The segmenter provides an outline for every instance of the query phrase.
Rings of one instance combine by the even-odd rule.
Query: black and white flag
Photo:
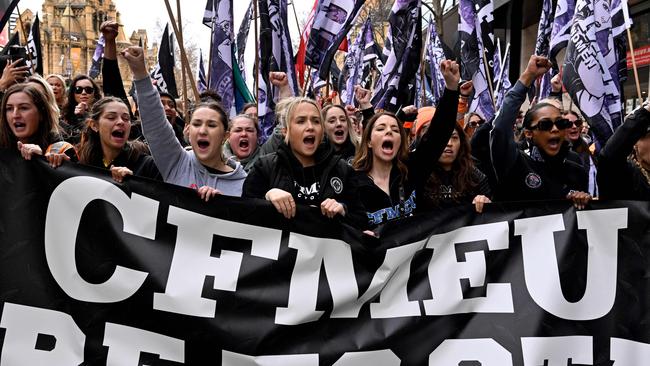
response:
[[[104,51],[105,41],[103,33],[98,40],[92,59],[92,63],[91,68],[89,71],[89,76],[94,79],[94,78],[98,77],[101,72],[102,63]]]
[[[562,77],[563,84],[591,126],[599,145],[603,146],[622,122],[622,111],[620,97],[620,85],[618,85],[618,62],[613,39],[609,0],[577,0],[575,14],[566,53]]]
[[[298,95],[298,85],[296,77],[294,57],[288,26],[288,17],[287,0],[259,0],[260,33],[259,62],[258,68],[259,76],[259,85],[258,116],[262,133],[262,140],[265,141],[272,133],[275,126],[275,119],[274,108],[280,92],[268,80],[270,71],[278,71],[285,72],[294,95]]]
[[[550,49],[550,42],[553,26],[553,21],[552,4],[551,0],[543,0],[541,18],[538,27],[537,39],[536,40],[535,54],[540,56],[549,57]],[[543,99],[549,96],[551,91],[551,76],[550,72],[548,72],[542,76],[539,82],[539,90],[536,94],[539,100]],[[534,83],[535,89],[538,83]]]
[[[198,74],[197,87],[199,92],[203,92],[207,90],[208,89],[206,72],[205,71],[203,58],[202,54],[202,50],[200,50],[200,55],[198,67]]]
[[[575,11],[575,0],[558,0],[556,6],[553,21],[550,44],[550,50],[549,57],[557,71],[559,70],[556,59],[559,52],[567,46],[570,37],[572,21]]]
[[[237,114],[233,110],[235,98],[234,94],[233,69],[233,43],[234,39],[233,28],[233,23],[232,0],[208,0],[204,14],[203,19],[205,25],[206,19],[210,19],[207,25],[211,28],[212,32],[211,37],[212,42],[208,68],[209,72],[208,89],[212,90],[222,97],[221,103],[224,110],[232,115]]]
[[[175,63],[172,45],[173,44],[173,40],[169,33],[169,25],[166,25],[159,48],[158,57],[158,61],[151,75],[158,90],[163,92],[167,92],[175,98],[178,98],[178,94],[174,72]]]
[[[253,1],[256,0],[251,0],[251,1],[243,19],[237,34],[236,39],[236,49],[237,61],[240,72],[243,79],[246,80],[246,68],[244,56],[250,29],[251,21],[253,18]]]
[[[364,23],[357,38],[350,48],[346,57],[343,68],[341,71],[340,85],[341,101],[347,105],[354,105],[354,86],[359,85],[365,88],[368,86],[364,84],[364,77],[370,73],[375,64],[381,64],[381,60],[377,52],[371,20],[367,19]]]
[[[401,107],[413,104],[413,98],[415,91],[416,74],[419,68],[422,43],[422,33],[421,0],[396,0],[392,8],[389,20],[390,28],[389,32],[390,44],[384,49],[385,53],[389,47],[389,55],[383,68],[380,78],[375,87],[372,103],[376,109],[384,109],[390,111],[396,111]]]
[[[493,28],[493,3],[488,0],[460,0],[459,5],[460,22],[459,27],[461,76],[463,80],[472,80],[475,92],[470,107],[470,111],[474,111],[481,115],[485,120],[491,120],[495,113],[492,95],[488,81],[493,68],[488,62],[493,62],[494,43]]]
[[[317,10],[307,46],[306,55],[306,64],[319,69],[319,77],[323,80],[327,80],[334,57],[341,44],[348,34],[358,13],[365,1],[366,0],[321,0],[318,5],[318,10]]]
[[[26,62],[27,66],[31,66],[30,67],[33,73],[41,75],[43,74],[43,63],[41,43],[40,30],[40,22],[39,18],[37,14],[33,23],[31,27],[27,42],[27,50],[28,56]]]

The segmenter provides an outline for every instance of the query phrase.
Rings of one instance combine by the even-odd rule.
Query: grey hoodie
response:
[[[185,150],[178,141],[170,124],[166,119],[159,95],[152,84],[151,79],[148,77],[143,79],[134,81],[138,95],[143,132],[148,143],[155,162],[165,182],[191,188],[198,188],[206,185],[217,189],[225,195],[234,196],[241,196],[243,184],[247,174],[239,163],[235,162],[228,163],[235,170],[225,174],[212,174],[197,159],[194,152]]]

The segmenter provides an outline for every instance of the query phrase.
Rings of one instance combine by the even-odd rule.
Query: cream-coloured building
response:
[[[104,20],[115,20],[120,24],[120,14],[112,0],[44,0],[39,13],[41,38],[44,68],[44,75],[54,73],[62,75],[66,78],[72,78],[79,74],[87,74],[92,64],[92,59],[100,34],[100,26]],[[128,39],[123,28],[122,26],[116,39],[118,51],[133,45],[138,45],[141,41],[147,55],[148,66],[155,65],[157,56],[157,44],[153,43],[153,49],[149,50],[149,43],[146,30],[141,29],[133,32]],[[27,9],[20,14],[24,28],[28,30],[35,16],[35,10]],[[131,87],[130,73],[125,62],[119,60],[119,65],[123,81],[127,90]],[[101,74],[96,81],[101,84]],[[26,39],[21,34],[21,40]],[[21,32],[18,22],[19,33]]]

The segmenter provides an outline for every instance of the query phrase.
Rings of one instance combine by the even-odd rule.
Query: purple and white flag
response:
[[[275,117],[274,108],[279,96],[279,91],[269,81],[269,72],[274,71],[281,71],[287,74],[289,85],[294,94],[298,96],[298,86],[295,69],[294,54],[287,24],[288,13],[286,0],[259,0],[260,33],[259,62],[258,68],[259,76],[259,86],[258,115],[262,132],[262,141],[266,141],[273,132],[275,125]]]
[[[104,52],[105,41],[103,33],[98,40],[97,45],[92,58],[92,63],[91,68],[89,71],[89,76],[94,79],[99,75],[101,71],[102,59]]]
[[[559,52],[567,46],[570,36],[572,21],[575,11],[575,0],[558,0],[557,3],[553,20],[553,25],[551,34],[549,59],[553,62],[554,68],[558,69],[556,59]]]
[[[321,0],[318,5],[306,50],[305,60],[305,64],[319,69],[319,74],[321,79],[327,79],[334,56],[341,43],[347,36],[359,11],[366,0]]]
[[[565,87],[589,123],[595,134],[598,143],[603,146],[622,122],[622,111],[620,97],[619,86],[613,75],[617,75],[618,69],[617,58],[613,43],[612,26],[608,0],[577,0],[575,14],[566,53],[562,80]]]
[[[493,56],[490,52],[490,46],[494,50],[494,38],[492,29],[493,17],[493,5],[491,1],[483,0],[459,0],[459,7],[460,20],[459,27],[461,70],[461,77],[465,80],[472,80],[475,92],[469,110],[479,113],[485,120],[491,120],[495,113],[493,101],[488,81],[488,73],[493,68],[485,65],[485,61],[493,62]]]
[[[441,63],[446,59],[442,45],[442,43],[437,32],[435,19],[431,18],[429,29],[429,37],[425,52],[425,60],[428,65],[431,76],[431,82],[430,86],[431,92],[430,105],[437,105],[439,99],[442,97],[446,84],[440,68]]]
[[[626,37],[626,32],[632,25],[632,21],[629,15],[627,0],[612,0],[611,5],[611,11],[612,33],[617,62],[616,71],[611,72],[616,84],[619,88],[620,93],[623,94],[623,90],[620,86],[627,80],[627,53],[628,45]]]
[[[384,51],[388,49],[389,55],[383,68],[381,76],[375,87],[372,103],[376,109],[384,109],[388,111],[397,111],[400,107],[413,104],[413,97],[415,93],[416,76],[420,62],[420,54],[422,45],[421,28],[422,19],[421,14],[421,0],[396,0],[391,10],[391,14],[389,18],[390,29],[389,34],[390,42]]]
[[[496,110],[500,110],[504,100],[504,98],[507,93],[512,87],[509,77],[510,59],[510,48],[508,47],[504,56],[503,66],[497,75],[497,83],[498,85],[495,90],[496,98],[495,106]]]
[[[204,24],[208,25],[212,30],[212,53],[210,57],[209,72],[208,89],[212,90],[222,97],[222,106],[227,113],[233,114],[234,98],[233,68],[232,47],[234,38],[233,25],[232,0],[208,0],[203,19]]]
[[[354,86],[362,84],[364,76],[371,67],[373,62],[377,60],[381,61],[376,51],[371,20],[367,19],[364,23],[357,38],[350,48],[346,57],[342,73],[347,79],[345,80],[344,89],[340,90],[341,100],[347,105],[354,105]]]
[[[536,40],[535,55],[548,57],[550,52],[550,40],[553,27],[552,0],[543,0],[541,18],[538,27],[537,39]],[[539,91],[536,91],[537,86],[534,82],[531,89],[532,93],[537,95],[539,100],[543,99],[549,96],[551,91],[551,76],[550,72],[548,72],[542,76],[539,85]]]

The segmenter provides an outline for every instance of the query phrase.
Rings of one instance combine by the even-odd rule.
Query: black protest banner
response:
[[[67,164],[53,171],[44,161],[24,161],[14,152],[0,152],[0,365],[230,365],[470,365],[564,365],[571,364],[602,365],[644,365],[650,354],[650,326],[648,321],[650,209],[648,202],[595,202],[589,209],[577,212],[565,202],[490,205],[484,214],[475,214],[469,206],[414,217],[387,226],[378,240],[365,236],[339,222],[326,220],[309,208],[300,208],[294,221],[283,220],[267,202],[221,197],[205,204],[192,190],[134,178],[116,185],[104,171]]]

